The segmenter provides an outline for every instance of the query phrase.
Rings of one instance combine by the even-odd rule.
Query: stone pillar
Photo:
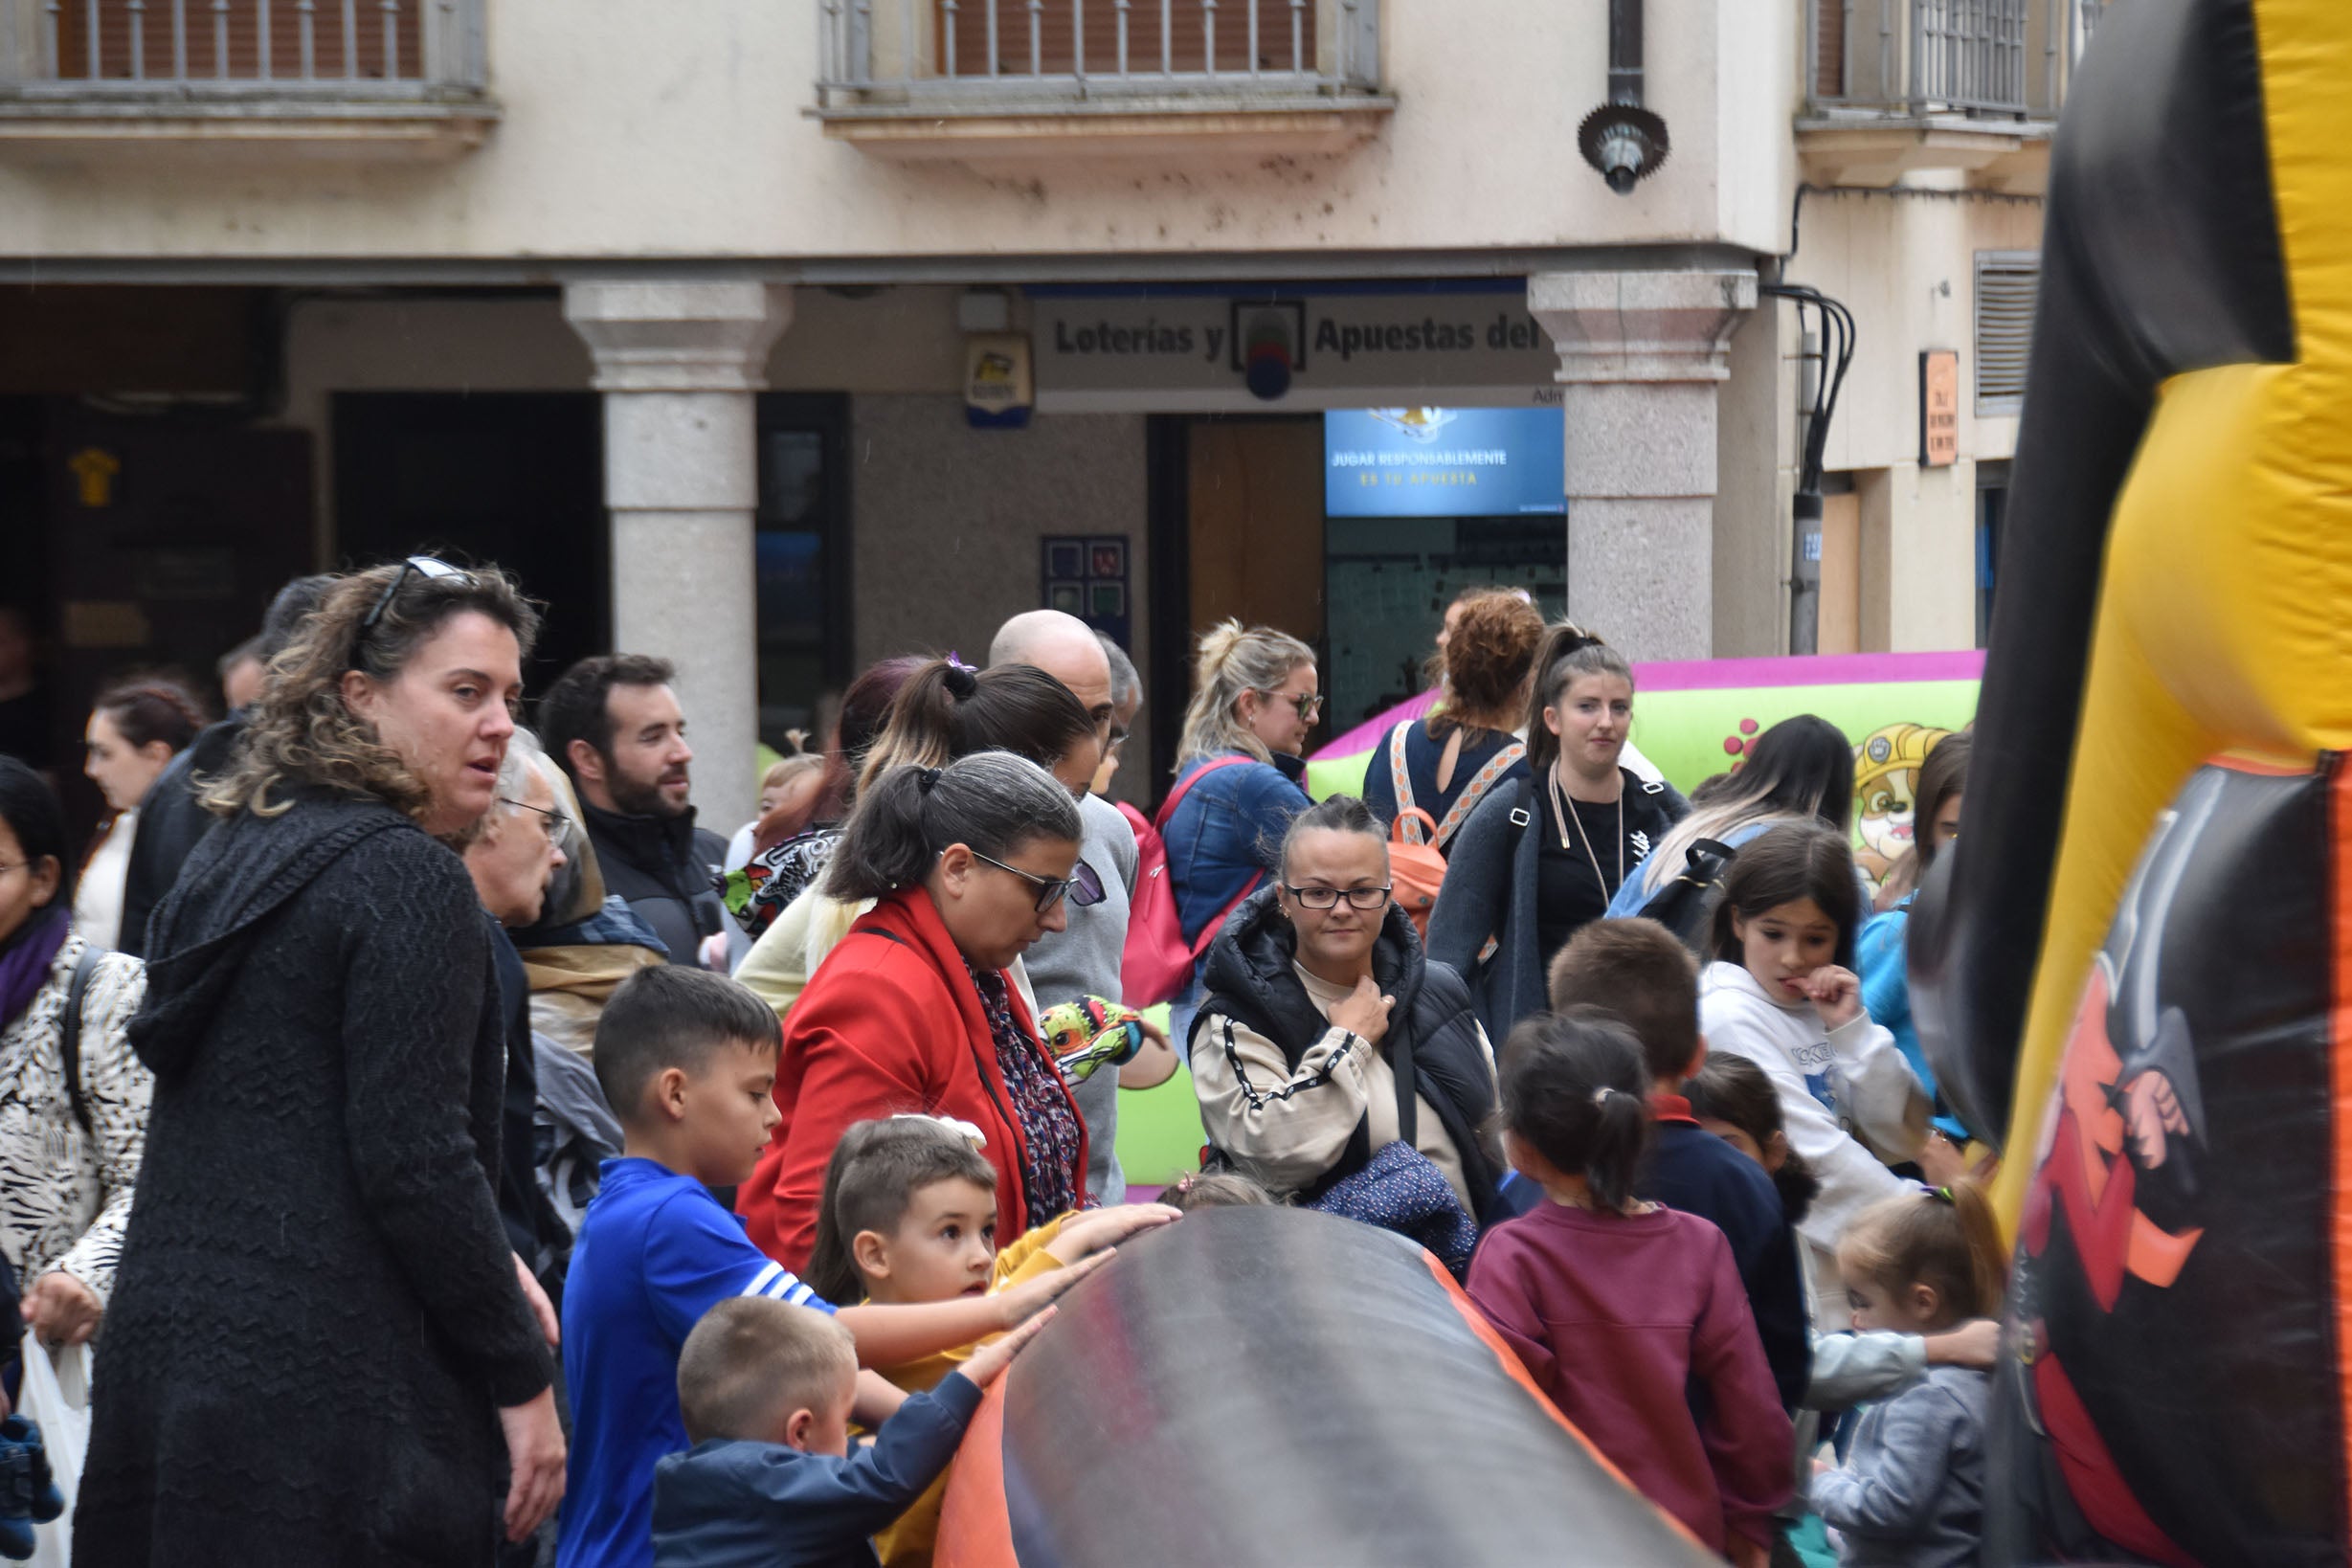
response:
[[[724,835],[751,816],[756,797],[757,679],[754,530],[757,471],[754,403],[772,346],[791,320],[790,289],[751,281],[581,281],[566,285],[564,312],[594,355],[594,387],[604,394],[605,492],[610,517],[615,649],[674,661],[695,760],[693,793],[701,825]]]
[[[1632,661],[1704,658],[1713,652],[1714,513],[1716,483],[1718,386],[1727,376],[1730,335],[1758,300],[1758,280],[1751,270],[1603,271],[1539,274],[1529,278],[1529,308],[1550,334],[1560,360],[1566,439],[1568,614],[1605,637]]]

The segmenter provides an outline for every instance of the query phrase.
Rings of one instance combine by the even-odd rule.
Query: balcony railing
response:
[[[485,81],[482,0],[0,0],[0,98],[29,102],[198,104],[403,101],[479,94]]]
[[[1093,101],[1198,100],[1231,106],[1378,92],[1378,0],[819,0],[822,78],[818,84],[818,113],[895,105],[979,112],[1076,105]]]
[[[2100,9],[2097,0],[1810,0],[1811,101],[1816,111],[1859,110],[1921,118],[1936,116],[2031,120],[2054,118],[2071,70]]]

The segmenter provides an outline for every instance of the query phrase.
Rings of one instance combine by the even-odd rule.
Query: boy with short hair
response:
[[[931,1393],[912,1396],[881,1428],[874,1445],[852,1451],[847,1428],[859,1376],[854,1342],[835,1318],[752,1295],[719,1302],[688,1336],[679,1360],[678,1396],[693,1449],[662,1459],[656,1471],[653,1521],[655,1568],[749,1568],[776,1563],[874,1563],[868,1541],[929,1487],[950,1462],[984,1390],[1053,1314],[1051,1306],[1009,1335],[976,1352]]]
[[[1697,966],[1689,949],[1664,926],[1644,918],[1595,921],[1579,930],[1555,958],[1548,976],[1549,1000],[1555,1011],[1596,1006],[1624,1020],[1639,1041],[1650,1080],[1653,1132],[1649,1153],[1635,1185],[1638,1198],[1714,1221],[1730,1243],[1784,1408],[1796,1409],[1805,1395],[1811,1361],[1800,1262],[1791,1227],[1771,1180],[1756,1163],[1700,1127],[1680,1090],[1706,1059],[1706,1044],[1697,1028]],[[1505,1188],[1514,1209],[1541,1197],[1521,1181]]]
[[[746,1180],[780,1115],[772,1097],[781,1035],[775,1016],[753,994],[721,975],[678,965],[639,970],[616,990],[597,1025],[593,1057],[601,1088],[624,1131],[624,1154],[602,1165],[600,1192],[586,1213],[565,1290],[562,1349],[574,1417],[559,1568],[645,1568],[652,1562],[651,1510],[655,1464],[688,1445],[677,1390],[678,1359],[685,1339],[713,1305],[732,1297],[760,1297],[834,1313],[805,1283],[760,1252],[708,1190]],[[838,1313],[865,1361],[893,1365],[1015,1327],[1086,1273],[1098,1259],[1002,1294],[923,1307],[856,1307]],[[899,1402],[895,1391],[870,1376],[862,1381],[864,1416],[876,1422]]]

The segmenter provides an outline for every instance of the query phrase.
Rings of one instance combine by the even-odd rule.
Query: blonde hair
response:
[[[264,817],[281,814],[293,801],[278,796],[285,787],[307,786],[377,798],[411,817],[420,818],[430,806],[429,790],[343,701],[344,674],[355,670],[381,683],[395,680],[415,653],[450,617],[464,611],[480,612],[511,631],[527,660],[539,627],[539,613],[503,571],[490,565],[446,578],[424,575],[395,562],[332,579],[285,648],[271,661],[263,695],[254,704],[237,756],[225,774],[200,781],[204,807],[224,818],[248,810]],[[371,627],[362,628],[380,601],[384,607]]]
[[[1194,691],[1185,715],[1177,764],[1238,750],[1263,762],[1272,762],[1270,750],[1239,718],[1235,709],[1244,691],[1277,691],[1301,665],[1312,665],[1316,658],[1310,645],[1288,634],[1264,626],[1244,628],[1239,620],[1227,618],[1201,635],[1196,659]]]
[[[2006,1284],[2006,1260],[1993,1212],[1976,1185],[1964,1182],[1952,1186],[1888,1198],[1865,1210],[1842,1234],[1835,1251],[1840,1271],[1847,1276],[1864,1278],[1891,1292],[1901,1292],[1919,1283],[1934,1288],[1946,1311],[1957,1319],[1997,1314]]]
[[[762,777],[759,789],[763,792],[783,788],[803,775],[822,773],[825,764],[823,753],[795,751],[772,764]]]
[[[843,1374],[855,1374],[858,1359],[851,1332],[832,1317],[810,1308],[757,1295],[738,1295],[714,1304],[686,1337],[679,1355],[677,1380],[681,1415],[689,1439],[697,1444],[717,1439],[773,1443],[778,1420],[801,1408],[823,1412],[836,1402]]]

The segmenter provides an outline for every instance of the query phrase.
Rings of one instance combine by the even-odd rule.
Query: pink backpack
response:
[[[1122,962],[1122,999],[1131,1007],[1143,1008],[1174,1000],[1182,992],[1201,955],[1208,951],[1228,915],[1261,885],[1263,872],[1253,876],[1234,901],[1204,926],[1196,941],[1188,942],[1183,937],[1162,831],[1192,786],[1213,772],[1253,760],[1246,756],[1232,756],[1203,764],[1169,794],[1154,819],[1148,820],[1131,806],[1120,804],[1134,830],[1138,848],[1138,866]]]

